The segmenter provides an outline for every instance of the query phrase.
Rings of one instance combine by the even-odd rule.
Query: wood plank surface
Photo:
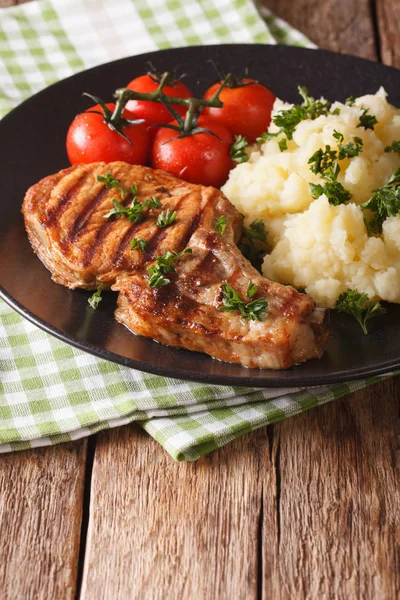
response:
[[[283,422],[274,428],[273,460],[280,475],[277,506],[279,527],[277,543],[271,546],[270,532],[264,526],[263,597],[289,600],[295,598],[342,599],[396,599],[400,593],[400,401],[400,388],[398,378],[370,388],[345,399]]]
[[[395,67],[400,68],[400,4],[399,0],[380,0],[376,2],[376,10],[378,22],[378,32],[381,56],[382,62]]]
[[[271,540],[276,539],[276,525],[274,505],[275,473],[270,457],[269,442],[265,430],[247,436],[195,463],[177,464],[152,440],[135,425],[99,434],[94,458],[88,535],[81,598],[85,600],[116,599],[207,599],[245,600],[257,597],[259,541],[263,486],[268,488],[264,519],[271,534]]]
[[[376,34],[375,30],[372,7],[373,3],[369,0],[262,0],[262,4],[310,38],[318,47],[334,51],[347,53],[371,59],[377,58]],[[392,0],[393,4],[397,0]]]
[[[88,442],[84,441],[0,456],[0,599],[5,600],[71,600],[75,597],[80,539],[86,448]]]

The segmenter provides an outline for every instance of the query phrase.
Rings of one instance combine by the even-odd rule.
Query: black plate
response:
[[[314,96],[322,95],[333,100],[375,92],[382,85],[386,88],[391,103],[400,107],[400,71],[358,58],[323,51],[256,45],[226,45],[174,49],[123,59],[82,72],[52,86],[29,99],[0,121],[0,162],[3,166],[0,181],[1,220],[0,225],[0,294],[12,307],[38,326],[68,343],[105,359],[153,373],[211,383],[261,387],[288,386],[305,386],[344,381],[387,372],[400,366],[400,307],[390,305],[387,316],[382,317],[368,336],[364,336],[356,321],[345,315],[332,315],[330,337],[322,360],[313,360],[285,371],[251,370],[214,360],[205,355],[166,347],[147,339],[135,336],[113,319],[116,295],[107,293],[100,309],[94,311],[86,304],[90,293],[83,291],[71,291],[52,282],[49,273],[30,249],[19,209],[28,186],[68,165],[64,145],[67,128],[75,114],[89,106],[81,95],[84,90],[109,99],[114,90],[146,70],[146,61],[151,60],[159,70],[171,69],[178,65],[181,72],[191,73],[187,83],[199,93],[215,80],[215,72],[207,62],[211,57],[225,72],[232,69],[240,73],[246,66],[250,66],[250,74],[270,87],[277,96],[289,101],[297,101],[297,84],[306,85]]]

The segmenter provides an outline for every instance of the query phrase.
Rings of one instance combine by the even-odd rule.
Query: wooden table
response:
[[[114,430],[74,443],[0,457],[0,599],[96,600],[157,599],[230,600],[328,598],[394,599],[400,596],[400,490],[399,481],[400,449],[400,378],[395,379],[246,436],[194,464],[175,464],[159,445],[134,425]],[[320,47],[347,52],[400,67],[400,0],[264,0],[266,5],[316,42]],[[0,7],[18,3],[11,0],[0,0]]]

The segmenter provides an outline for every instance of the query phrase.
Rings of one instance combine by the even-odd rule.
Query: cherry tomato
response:
[[[179,132],[166,128],[160,128],[157,132],[152,146],[151,163],[154,168],[165,170],[178,177],[192,183],[219,187],[224,184],[228,177],[228,173],[234,164],[230,156],[230,147],[233,142],[233,136],[227,128],[207,117],[199,116],[198,127],[207,128],[216,135],[205,132],[195,133],[178,139]],[[175,121],[171,123],[176,125]]]
[[[222,90],[219,97],[224,104],[222,108],[216,108],[212,107],[204,109],[204,115],[211,117],[226,127],[234,134],[246,137],[249,143],[253,143],[268,127],[271,119],[271,111],[276,97],[264,86],[251,79],[245,78],[242,82],[248,85],[231,88],[227,87]],[[214,95],[220,84],[216,83],[205,92],[203,99],[209,99]]]
[[[126,106],[126,109],[133,112],[138,118],[146,119],[152,123],[168,123],[172,118],[171,114],[163,104],[149,101],[137,100],[129,100]],[[132,80],[127,86],[128,88],[138,92],[146,93],[155,91],[158,87],[159,83],[155,78],[149,75],[142,75]],[[183,98],[188,98],[193,96],[192,92],[186,85],[179,81],[177,81],[163,87],[163,91],[167,96]],[[173,107],[179,115],[184,115],[187,109],[185,106],[173,105]]]
[[[104,121],[102,114],[95,114],[89,111],[102,112],[100,105],[95,105],[87,111],[77,115],[71,124],[68,131],[66,141],[67,154],[71,164],[82,163],[88,163],[100,161],[109,162],[120,160],[132,164],[145,165],[148,159],[150,147],[150,141],[146,123],[123,126],[123,133],[131,140],[132,145]],[[112,102],[105,105],[112,111],[115,106]],[[125,118],[137,118],[130,114],[124,113]]]

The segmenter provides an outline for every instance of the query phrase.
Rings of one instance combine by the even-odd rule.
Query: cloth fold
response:
[[[104,429],[137,421],[177,460],[193,460],[252,430],[320,405],[383,379],[377,377],[351,383],[308,389],[255,389],[205,385],[146,374],[99,359],[67,345],[37,328],[0,301],[0,453],[74,440]],[[197,44],[234,43],[285,43],[313,47],[309,40],[264,9],[259,12],[251,0],[151,0],[118,0],[114,2],[86,0],[38,0],[0,11],[0,114],[4,114],[24,99],[55,81],[92,66],[126,56],[164,48]]]

